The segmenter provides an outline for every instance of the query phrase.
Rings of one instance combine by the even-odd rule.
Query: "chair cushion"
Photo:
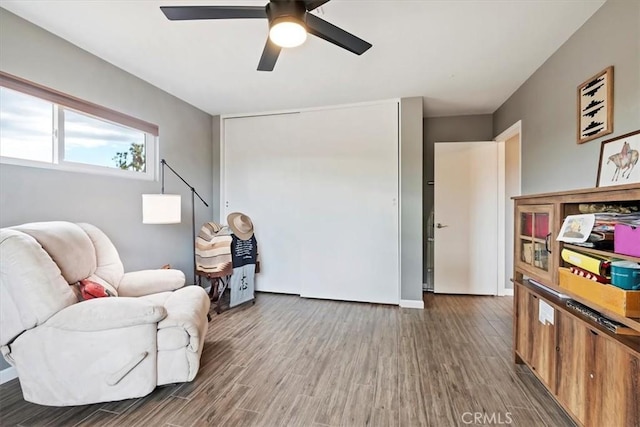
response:
[[[94,274],[104,280],[115,289],[121,280],[124,274],[124,268],[116,248],[104,232],[95,226],[87,223],[78,223],[77,225],[84,230],[90,239],[95,249],[96,257],[96,269]]]
[[[118,285],[118,296],[138,297],[155,293],[161,293],[175,290],[184,286],[185,280],[185,276],[183,272],[179,270],[162,268],[164,269],[144,270],[133,272],[129,272],[123,275],[122,279]]]
[[[58,267],[37,241],[32,237],[16,230],[2,229],[0,233],[0,257],[1,261],[0,290],[0,344],[5,345],[9,343],[22,332],[43,323],[60,310],[77,302],[76,298],[70,287],[62,276]]]
[[[85,231],[77,225],[69,222],[54,221],[52,222],[30,223],[10,228],[30,235],[41,245],[58,267],[68,284],[75,283],[88,277],[96,271],[96,251],[91,240]]]

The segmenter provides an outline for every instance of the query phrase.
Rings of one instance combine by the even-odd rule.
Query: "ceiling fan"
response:
[[[237,19],[268,19],[270,31],[257,70],[262,71],[272,71],[282,48],[295,47],[305,42],[307,33],[311,34],[359,55],[371,48],[371,44],[309,12],[321,6],[331,0],[271,0],[264,6],[164,6],[160,7],[162,11],[169,20]]]

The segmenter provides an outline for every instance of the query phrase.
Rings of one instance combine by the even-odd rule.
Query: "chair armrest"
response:
[[[205,334],[208,326],[207,316],[210,306],[210,301],[204,289],[199,286],[187,286],[181,290],[171,294],[164,304],[167,311],[167,315],[158,325],[158,330],[175,327],[184,329],[190,337],[189,342],[189,349],[194,352],[199,350],[202,335]]]
[[[157,323],[166,317],[167,313],[165,308],[143,299],[120,297],[108,297],[89,300],[74,304],[60,311],[46,321],[43,326],[69,331],[90,332],[121,328],[139,325]]]
[[[137,297],[157,293],[175,290],[184,286],[185,282],[185,276],[182,271],[173,269],[157,269],[155,270],[145,270],[134,272],[125,273],[118,286],[118,295],[125,297]]]

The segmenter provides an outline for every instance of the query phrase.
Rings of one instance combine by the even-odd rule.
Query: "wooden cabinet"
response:
[[[557,296],[562,293],[611,319],[628,326],[627,333],[640,333],[640,318],[629,318],[613,312],[595,302],[559,286],[559,267],[566,266],[560,255],[565,244],[555,240],[565,216],[580,213],[580,204],[628,204],[640,206],[640,184],[535,195],[515,198],[514,287],[514,347],[516,363],[525,363],[580,426],[640,427],[640,336],[615,334],[581,313],[566,306],[567,299]],[[601,256],[609,256],[640,262],[640,258],[620,255],[610,252],[565,245],[573,249]],[[553,322],[540,322],[540,301],[553,306]],[[528,280],[534,280],[544,287],[536,285]]]
[[[552,390],[555,385],[555,374],[556,332],[553,324],[540,322],[539,315],[540,301],[547,302],[535,294],[524,289],[519,289],[517,296],[517,329],[523,332],[517,336],[516,345],[516,350],[522,359],[528,361],[531,368],[544,383]]]

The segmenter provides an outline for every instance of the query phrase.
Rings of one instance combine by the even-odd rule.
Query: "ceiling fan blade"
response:
[[[306,11],[311,11],[321,6],[331,0],[304,0]]]
[[[213,19],[239,19],[262,18],[267,18],[266,8],[262,6],[161,6],[160,8],[165,15],[170,20],[190,20]]]
[[[358,55],[360,55],[373,46],[371,44],[344,30],[331,24],[328,22],[310,13],[305,13],[304,17],[306,26],[309,33],[314,35],[352,52]]]
[[[260,71],[273,71],[274,67],[279,55],[282,48],[274,43],[268,38],[264,48],[257,70]]]

